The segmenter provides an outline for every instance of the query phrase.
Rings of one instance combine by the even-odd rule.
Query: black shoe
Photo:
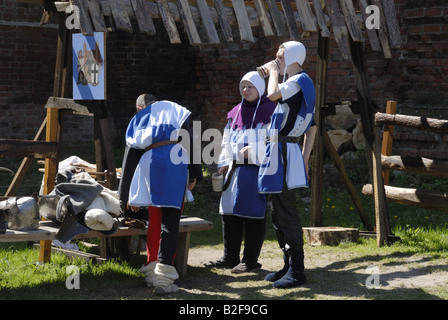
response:
[[[209,262],[204,264],[205,267],[208,268],[234,268],[237,264],[238,266],[238,262],[234,263],[229,262],[225,260],[222,258],[219,259],[215,261],[209,261]]]
[[[249,272],[260,269],[261,268],[261,264],[260,263],[256,263],[252,265],[248,265],[247,263],[240,263],[231,270],[231,272],[237,274],[242,273]]]

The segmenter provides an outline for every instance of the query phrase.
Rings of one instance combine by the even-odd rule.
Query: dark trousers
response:
[[[181,214],[181,209],[162,207],[161,234],[160,246],[158,256],[159,263],[170,265],[174,266],[174,260],[177,247],[177,242],[179,230],[179,225]]]
[[[222,215],[223,223],[224,260],[230,263],[238,264],[240,261],[240,253],[242,241],[244,236],[245,243],[242,262],[251,265],[256,264],[263,244],[266,228],[266,219],[255,219],[240,217],[232,215]]]
[[[288,190],[285,178],[286,179],[287,152],[286,143],[282,143],[282,147],[283,167],[284,179],[282,192],[277,194],[272,194],[271,198],[273,210],[272,215],[272,221],[277,237],[278,243],[283,250],[287,244],[291,248],[303,248],[303,233],[297,208],[296,194],[297,190],[296,189]]]

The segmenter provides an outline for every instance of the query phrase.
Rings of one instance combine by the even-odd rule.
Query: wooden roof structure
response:
[[[241,40],[255,42],[251,27],[261,27],[265,36],[273,36],[288,37],[292,40],[299,40],[306,35],[319,32],[322,37],[330,37],[332,32],[344,59],[351,59],[349,40],[363,43],[367,37],[373,51],[383,52],[385,58],[392,58],[391,50],[403,46],[393,0],[314,0],[310,1],[306,0],[63,0],[59,1],[47,0],[16,0],[23,2],[40,2],[45,9],[41,24],[47,23],[51,12],[74,12],[70,4],[79,8],[79,20],[82,33],[125,31],[130,33],[139,32],[154,35],[158,32],[152,19],[161,18],[172,44],[182,43],[176,23],[182,23],[191,45],[210,44],[217,44],[221,42],[218,32],[218,27],[224,35],[220,37],[227,42],[233,42],[232,28],[238,28]],[[371,14],[365,10],[370,5],[378,6],[380,17],[380,29],[367,29],[365,23]],[[138,27],[133,26],[130,19],[136,19]]]

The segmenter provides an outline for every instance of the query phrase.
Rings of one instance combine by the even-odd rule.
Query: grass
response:
[[[360,239],[357,243],[345,243],[331,247],[307,247],[306,251],[313,271],[309,279],[310,285],[302,289],[290,290],[271,290],[269,284],[256,275],[236,276],[225,271],[209,270],[199,267],[190,267],[186,278],[182,279],[183,293],[175,299],[283,299],[287,300],[302,299],[396,299],[400,297],[423,299],[448,299],[448,290],[437,287],[431,289],[403,288],[394,293],[387,290],[366,290],[360,283],[366,278],[362,271],[370,264],[376,264],[386,268],[397,265],[404,268],[415,258],[417,262],[411,262],[417,266],[419,261],[430,262],[423,270],[428,274],[446,271],[434,263],[448,259],[448,228],[446,213],[388,203],[392,232],[402,240],[378,249],[375,240]],[[38,251],[22,243],[0,243],[0,299],[155,299],[144,286],[143,277],[137,270],[145,260],[145,255],[133,256],[130,262],[112,260],[102,265],[97,265],[80,260],[70,260],[61,254],[53,254],[51,263],[38,265]],[[216,249],[223,251],[221,221],[218,213],[219,193],[195,193],[195,201],[186,205],[185,214],[204,218],[213,222],[215,227],[212,231],[192,233],[191,238],[192,250]],[[322,189],[323,195],[322,213],[325,226],[343,226],[364,229],[345,188],[327,185]],[[391,174],[391,183],[398,185],[412,185],[431,190],[446,192],[448,183],[442,179]],[[263,254],[265,259],[279,259],[274,229],[270,225],[270,215],[268,215],[266,239]],[[297,195],[298,208],[303,226],[309,226],[309,207],[310,189],[303,189]],[[65,283],[68,276],[66,267],[70,265],[78,266],[82,279],[81,290],[67,290]],[[358,190],[368,181],[365,168],[354,163],[347,163],[348,171]],[[362,195],[359,191],[364,209],[373,223],[374,219],[373,199]],[[39,177],[34,177],[32,185],[36,189],[40,184]],[[364,163],[361,156],[352,162]],[[29,195],[29,188],[22,191]],[[211,190],[211,185],[202,188]]]

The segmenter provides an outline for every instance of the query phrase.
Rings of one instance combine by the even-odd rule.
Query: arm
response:
[[[309,171],[308,162],[314,143],[315,137],[317,130],[317,126],[311,126],[304,136],[303,148],[302,153],[305,165],[307,176],[308,174],[308,169]]]
[[[269,71],[270,73],[267,90],[267,97],[272,101],[276,101],[282,98],[280,90],[278,85],[279,73],[278,69],[277,68],[273,68]]]

